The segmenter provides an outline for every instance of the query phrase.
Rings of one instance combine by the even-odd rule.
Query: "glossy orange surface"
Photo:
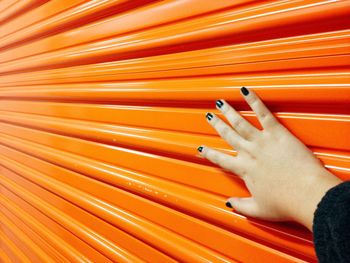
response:
[[[225,199],[231,196],[250,196],[240,178],[197,156],[197,146],[205,144],[232,155],[237,154],[207,123],[204,113],[211,111],[222,117],[215,107],[215,99],[224,98],[255,126],[261,128],[256,118],[239,93],[240,86],[248,86],[256,91],[278,119],[310,148],[329,170],[344,180],[350,180],[350,51],[350,2],[346,0],[331,1],[303,0],[280,1],[264,0],[214,1],[204,0],[91,0],[51,1],[2,0],[0,7],[0,262],[316,262],[311,233],[301,226],[290,223],[274,223],[245,217],[225,207]]]

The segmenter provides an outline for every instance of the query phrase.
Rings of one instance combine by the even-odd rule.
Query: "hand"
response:
[[[232,126],[228,125],[213,113],[207,113],[207,120],[227,143],[239,152],[235,157],[213,149],[204,145],[198,148],[200,155],[239,176],[245,183],[252,196],[247,198],[230,197],[225,205],[247,216],[273,221],[295,221],[302,224],[312,231],[313,214],[318,204],[328,189],[342,182],[341,180],[326,170],[322,164],[304,144],[282,125],[266,107],[254,91],[242,87],[241,93],[256,115],[264,130],[257,129],[246,120],[224,100],[218,100],[215,105],[224,115]]]

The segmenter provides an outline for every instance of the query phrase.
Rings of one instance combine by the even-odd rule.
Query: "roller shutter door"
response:
[[[244,85],[253,88],[283,124],[307,145],[331,172],[345,180],[350,179],[350,91],[349,87],[350,1],[323,1],[185,0],[160,1],[152,0],[90,0],[51,1],[1,0],[0,6],[0,262],[300,262],[317,262],[310,233],[301,226],[290,223],[273,223],[245,217],[226,208],[224,204],[228,196],[250,196],[240,179],[197,155],[197,146],[205,144],[235,156],[235,151],[220,138],[205,119],[205,113],[210,111],[223,116],[215,107],[215,99],[224,98],[255,126],[260,127],[254,115],[240,95],[239,88]]]

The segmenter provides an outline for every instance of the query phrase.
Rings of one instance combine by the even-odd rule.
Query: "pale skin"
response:
[[[241,93],[244,98],[256,115],[264,130],[259,130],[242,117],[235,109],[222,99],[217,103],[216,108],[221,111],[230,124],[228,125],[213,113],[207,114],[207,120],[222,138],[237,151],[237,156],[232,156],[204,145],[198,148],[201,156],[240,177],[245,183],[247,188],[251,194],[251,197],[232,197],[227,199],[226,206],[231,207],[237,212],[246,216],[272,221],[296,221],[312,231],[313,216],[317,205],[328,190],[342,182],[340,179],[327,170],[317,157],[307,147],[276,119],[252,89],[241,88]]]

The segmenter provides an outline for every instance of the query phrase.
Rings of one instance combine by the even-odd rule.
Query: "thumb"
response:
[[[244,215],[252,217],[259,217],[258,205],[253,198],[253,197],[244,198],[232,197],[228,199],[226,203],[226,206],[232,208],[238,212]]]

